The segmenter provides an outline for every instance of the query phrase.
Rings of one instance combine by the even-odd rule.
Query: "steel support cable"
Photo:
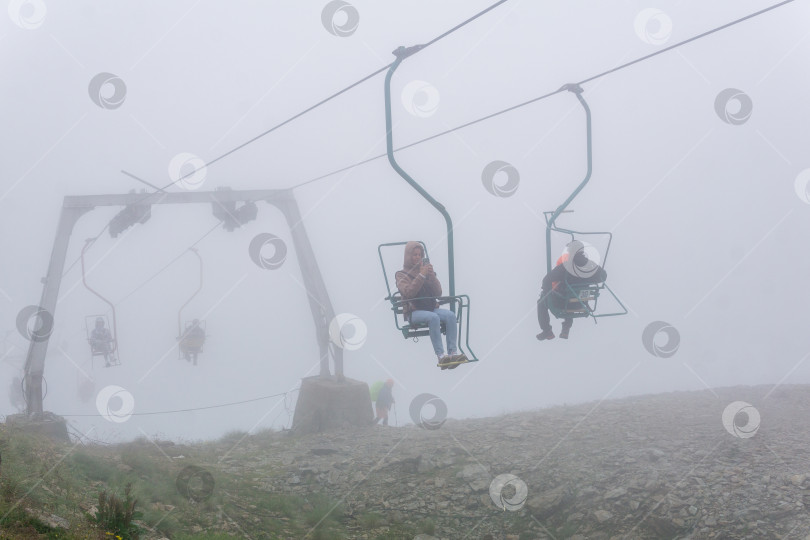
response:
[[[184,255],[192,248],[193,248],[213,232],[221,223],[221,221],[217,223],[202,236],[197,240],[187,247],[155,273],[129,293],[118,301],[115,305],[118,306],[145,286],[150,282],[156,278]]]
[[[219,156],[202,166],[204,169],[213,164],[280,128],[339,96],[390,68],[392,62],[375,71],[327,97],[289,118]],[[418,50],[414,54],[426,48],[453,33],[509,0],[500,0],[424,44],[420,45]],[[196,173],[195,169],[162,188],[164,189]]]
[[[61,277],[64,278],[81,259],[81,255],[73,261],[63,273]],[[102,230],[94,237],[90,239],[94,243],[109,227],[109,221]]]
[[[221,155],[209,162],[204,164],[201,168],[206,168],[252,143],[295,120],[368,80],[385,71],[391,66],[393,62],[384,66],[316,103],[300,112]],[[426,48],[453,33],[509,0],[500,0],[424,44],[420,46],[420,50]],[[196,173],[200,169],[196,169],[173,181],[162,188],[157,188],[155,193],[162,192],[167,188]],[[153,187],[153,185],[129,173],[121,171],[125,174]],[[102,235],[109,225],[109,224],[94,238],[95,240]],[[146,196],[135,204],[142,202],[152,196],[154,193]],[[62,277],[76,265],[75,260]]]
[[[132,413],[128,416],[142,416],[153,415],[170,414],[182,412],[187,412],[219,408],[259,401],[281,396],[285,396],[290,393],[296,391],[296,389],[290,391],[251,399],[214,405],[192,408],[172,410],[135,413]],[[57,416],[70,417],[98,417],[109,416],[111,415],[93,414],[60,414]]]
[[[574,84],[582,85],[631,66],[684,45],[748,20],[795,1],[796,0],[786,0],[718,27],[647,55],[587,78]],[[397,148],[393,151],[399,151],[410,148],[501,115],[537,102],[566,91],[566,87],[564,86],[559,89],[531,99],[438,133]],[[287,189],[294,189],[329,177],[387,156],[386,152],[294,185]]]
[[[796,0],[785,0],[778,3],[672,45],[650,54],[584,79],[575,84],[582,85],[631,66],[692,42],[759,16],[795,1]],[[468,122],[397,148],[394,151],[401,151],[496,117],[540,101],[565,91],[564,86],[559,89]],[[260,138],[283,126],[389,68],[391,63],[301,112],[213,160],[204,166],[205,167],[227,156]],[[388,154],[383,153],[299,183],[286,189],[296,189],[384,157]],[[418,52],[474,20],[508,0],[500,0],[457,26],[423,45]],[[194,174],[195,170],[162,188],[169,187],[187,176]],[[95,237],[97,238],[105,231],[106,227]],[[74,266],[75,261],[68,270]]]

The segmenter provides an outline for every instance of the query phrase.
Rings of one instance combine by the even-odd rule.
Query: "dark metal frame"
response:
[[[598,318],[602,317],[623,315],[628,313],[627,309],[613,291],[608,287],[606,283],[573,285],[565,282],[567,289],[564,295],[553,291],[549,293],[563,297],[563,308],[557,307],[551,301],[547,302],[550,312],[557,318],[575,318],[592,316],[596,324]],[[554,211],[544,212],[546,224],[546,242],[547,272],[551,272],[552,268],[551,239],[551,232],[555,231],[570,235],[572,240],[578,235],[608,235],[608,244],[601,265],[605,266],[613,234],[609,232],[581,232],[563,228],[557,226],[556,221],[560,214],[572,212],[566,209],[569,205],[590,180],[593,168],[592,159],[592,139],[591,112],[586,102],[582,96],[583,90],[579,84],[568,84],[562,88],[574,93],[585,111],[586,123],[587,171],[585,177],[564,202]],[[601,290],[607,290],[620,306],[622,311],[607,313],[595,313]],[[593,308],[579,298],[580,290],[589,289],[594,303]],[[580,309],[571,312],[567,307],[571,303],[576,303]]]

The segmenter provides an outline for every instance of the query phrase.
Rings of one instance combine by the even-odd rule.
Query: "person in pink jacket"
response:
[[[444,369],[457,367],[458,363],[466,361],[466,356],[457,351],[458,328],[455,313],[449,310],[440,308],[437,300],[442,294],[442,289],[432,265],[424,256],[423,247],[419,242],[411,241],[406,244],[404,256],[403,269],[396,273],[396,285],[404,300],[408,301],[403,307],[404,317],[412,324],[427,324],[432,344],[440,366]],[[447,354],[444,350],[441,337],[441,323],[445,324],[446,334]]]

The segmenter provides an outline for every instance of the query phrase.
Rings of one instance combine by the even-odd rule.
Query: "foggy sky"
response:
[[[609,284],[631,311],[623,317],[575,321],[569,341],[538,342],[535,306],[546,264],[543,212],[559,206],[585,173],[584,115],[574,96],[566,92],[398,153],[398,162],[449,210],[455,224],[456,290],[472,298],[471,344],[481,362],[440,372],[427,338],[407,343],[394,328],[377,255],[377,244],[418,239],[425,241],[440,280],[447,291],[447,246],[443,219],[381,159],[294,190],[336,313],[356,314],[368,327],[364,346],[345,353],[345,375],[368,382],[393,377],[399,424],[407,422],[407,405],[415,395],[429,391],[447,402],[450,417],[463,418],[630,395],[742,385],[810,382],[806,240],[810,206],[796,190],[796,178],[809,167],[810,74],[809,5],[797,2],[583,86],[593,115],[594,177],[559,223],[577,230],[614,232],[607,268]],[[12,349],[0,364],[0,396],[20,373],[27,342],[15,331],[16,314],[39,301],[63,196],[125,192],[145,187],[119,171],[123,169],[161,187],[169,183],[169,163],[183,151],[211,160],[393,60],[391,50],[428,41],[489,5],[492,1],[351,1],[360,17],[356,31],[345,37],[330,34],[321,22],[325,2],[70,2],[44,1],[46,12],[39,27],[24,30],[8,16],[0,17],[2,149],[0,164],[0,327]],[[188,317],[205,317],[210,335],[198,368],[178,359],[175,344],[177,311],[198,286],[196,261],[188,253],[135,294],[131,292],[217,224],[209,205],[154,206],[151,220],[112,240],[106,232],[88,253],[89,281],[117,305],[122,366],[110,370],[91,366],[83,318],[108,309],[82,285],[78,265],[64,277],[46,364],[47,410],[60,414],[97,414],[94,399],[83,403],[76,390],[85,373],[94,381],[94,392],[115,384],[133,393],[136,412],[192,408],[287,392],[318,370],[318,347],[288,226],[274,206],[260,202],[258,219],[231,233],[218,228],[197,246],[206,264],[203,289],[186,310]],[[535,2],[513,0],[403,62],[392,84],[396,147],[555,90],[768,6],[765,1]],[[382,74],[208,168],[202,189],[283,189],[386,151]],[[231,430],[289,426],[291,412],[275,399],[193,413],[133,417],[120,425],[91,417],[68,418],[76,429],[108,441],[148,435],[188,439],[212,438]],[[291,252],[279,270],[262,270],[248,258],[247,244],[262,231],[282,237]],[[642,331],[653,321],[667,321],[680,333],[680,348],[671,358],[655,358],[642,346]],[[505,160],[520,172],[520,185],[511,197],[495,197],[482,186],[482,169],[493,160]],[[89,99],[89,81],[102,72],[114,73],[126,83],[124,103],[106,110]],[[97,208],[78,221],[68,252],[68,265],[120,208]],[[721,121],[714,100],[728,87],[744,91],[754,105],[750,118],[737,126]],[[654,6],[672,20],[671,34],[661,45],[643,41],[633,24],[641,11]],[[411,81],[427,81],[439,95],[435,113],[421,117],[408,112],[401,95]],[[17,412],[4,397],[0,414]],[[401,264],[398,250],[388,260]]]

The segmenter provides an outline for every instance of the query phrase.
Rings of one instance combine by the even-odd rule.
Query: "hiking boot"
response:
[[[536,335],[536,338],[541,341],[554,339],[555,335],[554,335],[552,330],[548,329],[550,330],[545,330],[542,332]]]
[[[438,359],[438,364],[441,369],[444,370],[453,367],[446,365],[453,361],[453,357],[449,355],[446,354],[444,355]]]
[[[453,365],[447,367],[447,369],[454,369],[460,365],[469,361],[464,353],[457,353],[450,355],[450,360],[448,361],[453,363]]]
[[[570,328],[565,328],[564,326],[561,331],[559,337],[563,339],[568,339],[569,335]]]

